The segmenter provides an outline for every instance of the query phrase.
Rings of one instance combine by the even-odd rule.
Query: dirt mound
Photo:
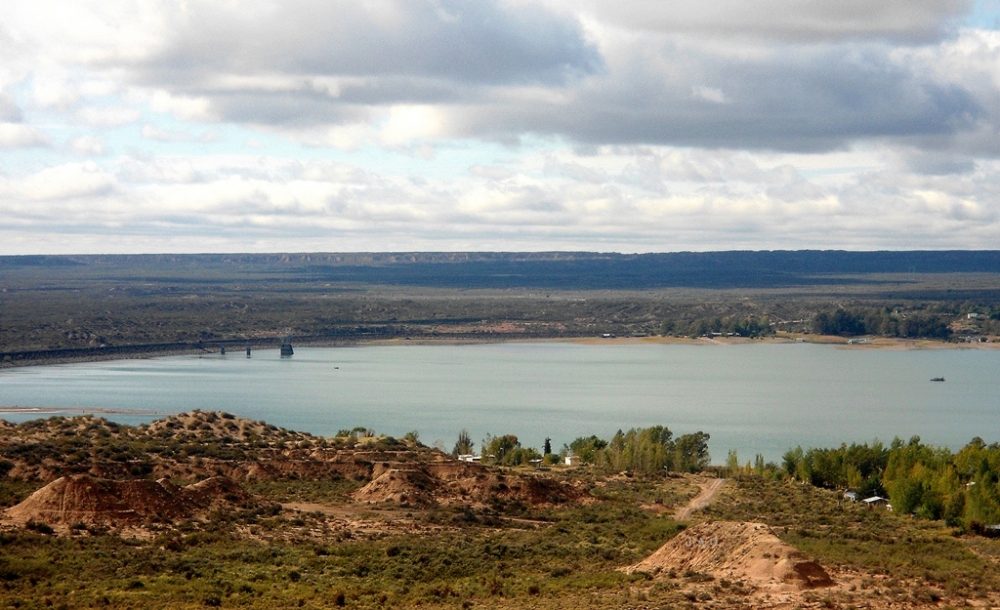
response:
[[[123,481],[96,479],[86,475],[71,475],[58,479],[38,490],[19,504],[7,510],[6,516],[18,522],[37,521],[52,524],[73,524],[77,523],[111,525],[137,524],[152,520],[167,521],[192,517],[206,510],[227,507],[249,508],[260,504],[234,482],[223,477],[216,477],[182,488],[162,479],[157,481],[143,480],[129,480]]]
[[[419,469],[406,469],[390,468],[384,470],[369,483],[351,494],[355,501],[365,503],[381,503],[390,502],[402,504],[426,505],[435,504],[434,492],[438,487],[438,482],[424,471]]]
[[[245,491],[237,482],[227,477],[217,476],[180,488],[181,494],[199,507],[207,509],[227,509],[236,508],[251,509],[260,506],[259,500]]]
[[[805,557],[801,552],[780,540],[767,525],[747,522],[714,522],[700,524],[684,531],[640,563],[625,568],[626,573],[637,572],[657,573],[670,570],[708,573],[718,578],[751,581],[761,584],[788,584],[802,589],[831,586],[835,583],[821,566]]]
[[[579,488],[551,478],[524,474],[498,474],[490,472],[484,476],[456,480],[450,487],[460,487],[463,495],[472,499],[478,504],[488,505],[500,500],[507,502],[522,502],[529,505],[558,505],[577,501],[586,494]]]
[[[551,478],[520,473],[497,473],[479,465],[451,460],[420,464],[400,462],[380,462],[373,465],[371,482],[351,494],[355,501],[363,503],[402,503],[427,506],[432,505],[450,506],[457,505],[477,507],[494,506],[498,503],[518,502],[529,505],[553,505],[579,501],[587,493],[582,489]]]
[[[250,438],[260,441],[281,440],[287,442],[297,442],[315,439],[311,434],[291,431],[264,422],[240,418],[224,412],[219,412],[196,410],[169,416],[152,422],[142,430],[148,435],[171,438],[176,437],[195,437],[206,435],[215,438],[226,438],[238,441],[245,441]]]

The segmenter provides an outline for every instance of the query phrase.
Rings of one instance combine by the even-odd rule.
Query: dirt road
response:
[[[677,510],[674,517],[675,521],[683,521],[688,519],[693,511],[703,508],[709,504],[715,497],[726,481],[725,479],[712,479],[705,483],[700,485],[701,489],[701,493],[690,501],[687,505]]]

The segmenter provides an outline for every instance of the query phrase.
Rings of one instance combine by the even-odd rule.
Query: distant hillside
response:
[[[292,282],[299,281],[449,288],[505,289],[520,288],[565,290],[685,288],[776,288],[800,286],[868,283],[863,274],[1000,273],[1000,251],[886,251],[864,252],[806,251],[737,251],[693,253],[626,254],[573,252],[506,253],[338,253],[75,256],[0,256],[0,273],[48,273],[110,279],[140,278],[149,282],[218,282],[245,274]]]

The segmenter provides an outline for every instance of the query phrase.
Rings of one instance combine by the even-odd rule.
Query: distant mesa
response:
[[[780,540],[767,525],[753,522],[728,522],[720,521],[699,524],[682,532],[644,560],[623,570],[628,573],[639,572],[657,574],[671,570],[703,572],[721,579],[750,581],[762,586],[791,587],[797,589],[809,589],[832,586],[836,583],[818,563],[808,559],[798,550]]]

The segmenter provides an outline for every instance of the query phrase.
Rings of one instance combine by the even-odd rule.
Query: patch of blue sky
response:
[[[37,146],[28,148],[22,148],[0,149],[0,176],[8,178],[18,178],[35,173],[62,162],[70,161],[64,154],[50,147]]]
[[[347,150],[330,147],[305,145],[277,131],[262,130],[231,123],[196,123],[181,121],[171,115],[146,111],[139,125],[108,133],[108,146],[120,153],[134,151],[141,155],[192,157],[210,155],[261,156],[276,160],[321,161],[340,163],[378,174],[408,176],[443,180],[467,177],[471,166],[514,165],[523,155],[554,147],[551,139],[525,137],[515,146],[473,139],[438,139],[414,142],[408,147],[390,148],[368,143],[355,149]],[[170,141],[163,141],[143,136],[143,129],[157,131]]]
[[[968,13],[963,21],[964,25],[975,28],[996,30],[1000,29],[1000,0],[976,0],[973,4],[972,10]]]
[[[524,137],[515,145],[471,139],[461,139],[417,141],[410,146],[396,149],[370,144],[351,150],[304,145],[276,131],[260,130],[238,124],[185,121],[167,113],[155,112],[141,102],[129,101],[115,94],[87,99],[64,109],[38,107],[32,103],[31,79],[27,79],[9,90],[24,113],[24,123],[36,129],[48,139],[49,146],[0,151],[5,174],[28,174],[54,165],[90,160],[107,169],[123,156],[151,159],[158,157],[185,157],[193,159],[214,155],[262,157],[303,161],[329,161],[357,167],[378,174],[446,180],[468,177],[472,166],[516,166],[522,156],[566,145],[548,138]],[[138,121],[119,125],[86,125],[77,114],[83,109],[131,109],[139,115]],[[100,143],[101,152],[90,153],[74,150],[70,145],[74,138],[89,137]]]

